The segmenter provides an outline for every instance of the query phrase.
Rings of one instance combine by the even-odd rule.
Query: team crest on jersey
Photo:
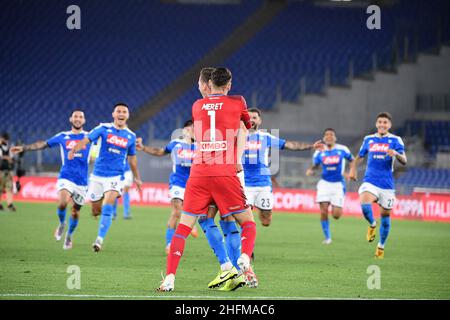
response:
[[[107,143],[123,148],[126,148],[128,144],[128,139],[123,137],[119,137],[119,136],[112,134],[108,134],[107,139]]]
[[[340,157],[338,156],[326,156],[322,158],[322,163],[325,165],[332,165],[339,164],[340,160]]]
[[[260,141],[247,141],[245,145],[245,150],[260,150],[262,146],[262,142]]]
[[[389,148],[389,144],[387,143],[372,143],[369,148],[369,152],[387,152]]]

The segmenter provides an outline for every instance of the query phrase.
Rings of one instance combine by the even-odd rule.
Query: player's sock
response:
[[[64,224],[65,223],[66,215],[66,209],[63,209],[57,208],[57,213],[59,218],[60,224]]]
[[[116,218],[117,216],[117,210],[118,202],[118,198],[116,198],[116,199],[113,206],[113,217]]]
[[[234,221],[225,221],[221,220],[220,222],[221,228],[224,234],[225,238],[225,244],[227,252],[232,264],[239,270],[238,263],[237,265],[237,260],[240,256],[241,252],[241,248],[240,233]]]
[[[106,235],[112,222],[113,209],[113,205],[107,204],[102,205],[102,210],[100,222],[98,232],[98,237],[102,238],[103,239]]]
[[[255,244],[256,234],[256,223],[252,221],[248,221],[244,223],[243,223],[241,227],[242,227],[241,243],[242,249],[242,253],[246,253],[249,258],[252,256],[253,249]]]
[[[329,226],[329,220],[327,219],[325,220],[321,220],[321,224],[324,235],[326,240],[331,239],[330,229]]]
[[[76,218],[76,219],[71,216],[70,215],[69,222],[68,236],[71,237],[78,224],[79,218]]]
[[[128,217],[130,214],[130,197],[129,192],[125,192],[127,193],[124,193],[122,197],[123,197],[124,217]]]
[[[170,244],[172,240],[173,236],[175,232],[175,229],[174,228],[170,228],[168,227],[166,231],[166,246]]]
[[[386,241],[387,240],[390,229],[390,216],[381,216],[380,236],[380,243],[383,248]]]
[[[375,226],[375,221],[373,217],[372,205],[370,204],[362,204],[361,206],[365,219],[369,222],[371,226]]]
[[[184,224],[179,224],[172,239],[169,253],[167,256],[167,264],[166,275],[173,274],[175,275],[181,257],[184,251],[186,238],[188,237],[192,229]]]
[[[218,260],[221,265],[225,263],[230,261],[228,257],[224,243],[222,234],[215,223],[213,217],[208,219],[199,219],[199,223],[206,237],[211,248],[214,252]]]

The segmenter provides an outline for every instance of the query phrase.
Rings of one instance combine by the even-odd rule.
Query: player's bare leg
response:
[[[105,193],[103,199],[101,215],[101,219],[99,224],[99,228],[98,235],[95,241],[92,246],[94,252],[98,252],[101,250],[104,238],[111,224],[112,220],[113,208],[115,201],[119,196],[119,192],[111,190],[106,192]]]
[[[256,224],[254,220],[254,217],[250,208],[247,208],[244,212],[237,214],[233,215],[240,225],[242,229],[241,240],[242,253],[238,260],[238,264],[240,268],[244,275],[245,281],[248,286],[255,289],[258,285],[258,279],[253,271],[250,263],[250,259],[255,245],[256,235]]]
[[[103,199],[100,199],[100,200],[93,202],[91,202],[91,210],[92,216],[96,218],[97,216],[101,215],[102,209],[102,205]]]
[[[359,197],[362,209],[364,216],[369,223],[369,225],[366,238],[368,242],[370,242],[374,241],[376,234],[376,222],[374,218],[373,219],[372,204],[378,200],[376,196],[369,192],[362,192]]]
[[[334,206],[332,206],[332,215],[335,220],[337,220],[341,217],[343,212],[343,208]]]
[[[63,189],[58,191],[58,214],[60,217],[60,222],[54,233],[54,238],[55,236],[56,241],[60,241],[63,235],[66,224],[65,221],[65,211],[71,198],[71,195],[69,191]]]
[[[385,243],[389,234],[390,228],[390,215],[392,210],[383,208],[384,207],[380,207],[381,222],[380,227],[380,240],[377,246],[375,254],[375,258],[382,259],[384,258],[384,253]]]
[[[319,203],[320,209],[320,220],[325,239],[324,239],[322,243],[325,244],[331,244],[332,240],[331,239],[331,235],[329,225],[329,220],[328,218],[330,202],[321,202]]]
[[[254,207],[255,212],[258,216],[262,225],[266,227],[270,226],[272,219],[272,210],[264,210],[257,207]]]
[[[167,264],[166,275],[162,283],[156,290],[159,291],[173,291],[174,289],[175,276],[178,266],[180,260],[183,254],[186,240],[190,233],[191,233],[192,229],[197,221],[197,217],[185,214],[181,214],[180,222],[178,225],[171,243],[170,247],[170,251],[167,257]]]

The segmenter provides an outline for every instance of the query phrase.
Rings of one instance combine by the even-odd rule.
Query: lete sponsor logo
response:
[[[67,140],[66,143],[66,149],[68,150],[72,150],[75,146],[80,140]],[[83,149],[86,149],[86,146],[84,146]]]
[[[108,134],[107,138],[107,142],[110,144],[123,148],[126,148],[128,143],[128,139],[123,137],[120,137],[116,135],[112,134]]]
[[[322,163],[325,165],[334,165],[339,163],[340,161],[340,157],[338,156],[324,156],[322,159]]]
[[[389,148],[389,144],[385,143],[372,143],[369,148],[369,152],[387,152]]]
[[[205,152],[216,151],[220,151],[227,150],[227,141],[217,141],[213,142],[200,142],[200,151]]]
[[[195,152],[196,151],[192,150],[181,149],[177,151],[179,152],[177,153],[179,158],[182,159],[190,160],[194,158],[195,156]]]

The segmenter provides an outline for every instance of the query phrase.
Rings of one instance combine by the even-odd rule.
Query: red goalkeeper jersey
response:
[[[192,111],[192,118],[194,122],[194,127],[195,137],[197,145],[196,152],[189,177],[218,176],[236,176],[237,134],[241,120],[249,130],[251,126],[250,120],[245,99],[241,96],[230,96],[214,94],[202,99],[198,100],[193,104]]]

